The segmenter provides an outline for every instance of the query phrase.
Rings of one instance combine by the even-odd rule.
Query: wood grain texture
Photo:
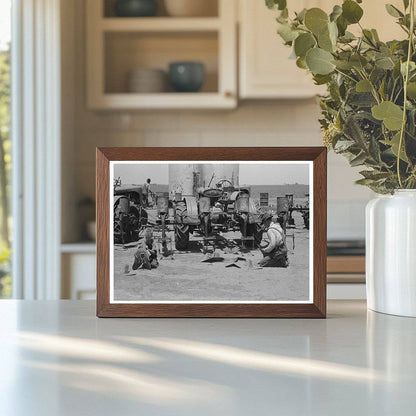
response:
[[[190,147],[174,148],[148,147],[144,148],[98,148],[96,153],[97,161],[97,184],[96,188],[97,212],[97,317],[176,317],[247,318],[326,318],[326,219],[327,211],[326,206],[327,150],[323,147],[262,147],[216,148],[212,147],[198,148]],[[295,304],[272,304],[258,303],[244,304],[232,303],[226,304],[200,303],[156,304],[111,304],[109,300],[110,289],[109,260],[110,243],[109,238],[110,214],[109,197],[110,188],[109,161],[137,161],[170,161],[174,160],[187,161],[209,160],[220,161],[313,161],[314,171],[313,180],[314,206],[313,225],[314,251],[313,255],[314,297],[313,303]]]
[[[327,262],[328,260],[327,272],[330,274],[365,274],[365,256],[328,256]]]

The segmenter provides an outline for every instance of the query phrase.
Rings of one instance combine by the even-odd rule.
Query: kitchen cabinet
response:
[[[234,0],[218,0],[218,16],[198,17],[172,17],[161,14],[155,17],[116,17],[112,11],[111,1],[95,0],[88,0],[86,4],[87,18],[87,46],[86,51],[87,73],[87,104],[89,109],[187,109],[234,108],[237,104],[237,78],[236,9]],[[167,72],[170,63],[176,61],[200,61],[205,65],[206,78],[201,91],[190,93],[177,93],[167,87],[164,92],[150,93],[128,92],[127,81],[130,72],[142,68],[163,70]]]
[[[290,50],[283,42],[276,32],[277,27],[275,18],[279,13],[266,8],[264,1],[239,0],[239,94],[242,99],[269,99],[306,98],[313,97],[319,92],[319,88],[315,86],[310,75],[303,70],[297,67],[295,61],[289,58]],[[313,7],[313,5],[324,7],[323,3],[329,3],[324,1],[298,0],[296,4],[296,10],[301,10],[305,7]]]
[[[326,90],[322,87],[315,86],[310,75],[304,70],[297,67],[295,61],[289,58],[291,50],[283,42],[276,32],[277,27],[275,17],[279,12],[268,10],[263,1],[239,0],[239,94],[242,99],[296,99],[312,97]],[[386,40],[394,38],[403,38],[403,34],[393,18],[389,16],[383,4],[373,0],[360,4],[364,9],[364,15],[362,21],[363,26],[377,29],[382,40]],[[288,4],[291,11],[299,11],[304,8],[319,7],[328,12],[332,9],[333,5],[342,3],[336,0],[299,0]],[[396,4],[399,8],[403,8],[401,0],[393,0],[391,4]],[[360,28],[356,24],[348,29],[356,33]]]

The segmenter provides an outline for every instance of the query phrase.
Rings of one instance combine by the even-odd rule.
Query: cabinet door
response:
[[[267,9],[263,0],[239,0],[240,26],[240,49],[239,86],[241,98],[300,98],[311,97],[323,91],[314,85],[310,75],[296,66],[295,61],[289,58],[290,50],[276,33],[277,25],[275,19],[278,13]],[[382,40],[390,40],[394,38],[403,38],[403,33],[393,19],[386,11],[384,3],[373,0],[369,0],[360,4],[364,9],[364,16],[361,23],[364,27],[377,29]],[[288,2],[291,12],[313,7],[319,7],[327,12],[331,11],[334,4],[341,4],[340,0],[299,0],[295,2]],[[402,9],[402,0],[388,1]],[[359,27],[355,25],[348,29],[354,32],[359,32]]]
[[[275,18],[279,13],[268,9],[263,0],[239,0],[240,23],[239,86],[241,98],[304,98],[316,95],[319,90],[314,84],[310,75],[298,67],[293,59],[289,59],[290,49],[284,45],[280,37],[276,32],[277,26]],[[295,8],[299,11],[306,7],[324,7],[321,3],[328,3],[329,0],[325,1],[297,0]]]

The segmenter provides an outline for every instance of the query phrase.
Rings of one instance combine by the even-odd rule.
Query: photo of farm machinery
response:
[[[195,234],[201,235],[204,246],[217,238],[219,233],[227,233],[231,231],[241,232],[241,245],[251,244],[253,248],[260,243],[262,236],[261,218],[255,204],[250,198],[249,191],[238,186],[238,165],[228,164],[221,165],[173,164],[169,166],[169,197],[159,195],[156,202],[158,222],[162,229],[162,243],[166,242],[166,230],[173,226],[175,249],[183,252],[189,248],[190,235]]]

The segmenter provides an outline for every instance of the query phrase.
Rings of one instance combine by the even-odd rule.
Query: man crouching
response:
[[[146,233],[144,240],[142,241],[134,255],[134,262],[132,268],[134,271],[140,268],[150,270],[158,267],[159,263],[157,258],[157,254],[156,250],[153,250],[153,238],[150,234]]]
[[[278,220],[278,217],[267,213],[263,221],[263,226],[267,233],[267,240],[263,240],[260,245],[260,249],[264,257],[258,264],[260,267],[288,267],[289,264],[288,259],[288,251],[286,245],[286,236]]]

